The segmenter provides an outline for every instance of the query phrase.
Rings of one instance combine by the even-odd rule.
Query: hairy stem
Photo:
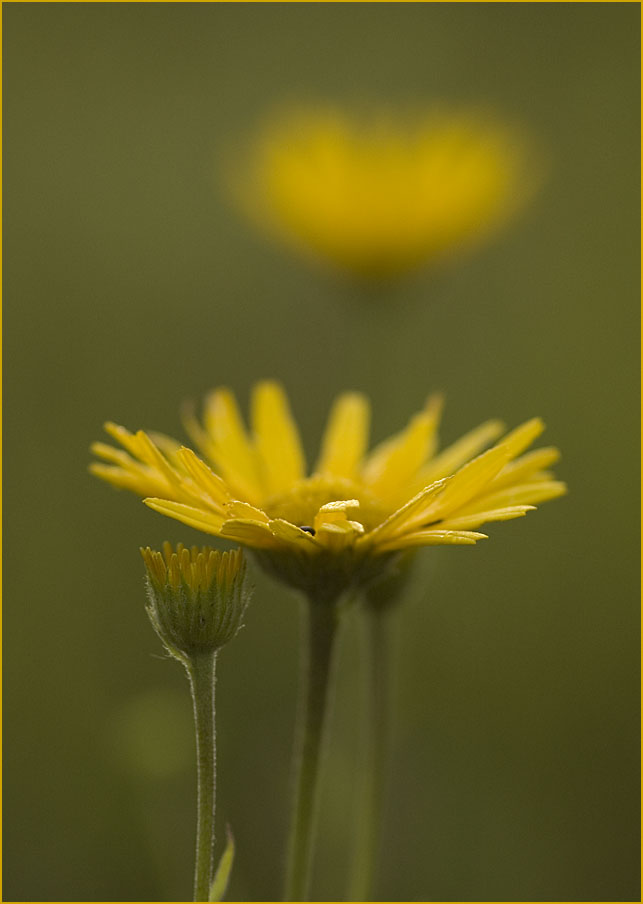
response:
[[[332,662],[334,642],[338,621],[338,614],[335,605],[311,601],[308,606],[307,638],[303,648],[302,665],[302,682],[294,758],[295,795],[288,850],[285,901],[307,901],[308,897],[317,806],[321,756],[331,693]]]
[[[214,872],[216,761],[215,704],[215,683],[216,653],[210,652],[192,657],[187,668],[191,684],[196,732],[197,762],[197,827],[194,902],[207,902]]]

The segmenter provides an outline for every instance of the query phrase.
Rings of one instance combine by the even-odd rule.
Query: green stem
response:
[[[214,873],[216,759],[215,710],[215,684],[216,652],[210,652],[192,657],[187,667],[192,690],[196,735],[197,757],[197,827],[194,902],[207,902]]]
[[[387,610],[380,607],[368,607],[362,614],[362,636],[364,652],[364,697],[363,704],[365,716],[364,748],[362,756],[361,779],[358,791],[358,824],[347,901],[372,901],[373,888],[380,847],[383,810],[385,796],[389,738],[389,662]]]
[[[329,705],[333,647],[338,621],[336,605],[311,601],[308,607],[308,635],[302,659],[303,672],[295,749],[294,772],[296,779],[294,806],[289,839],[285,901],[307,901],[317,806],[321,755]]]

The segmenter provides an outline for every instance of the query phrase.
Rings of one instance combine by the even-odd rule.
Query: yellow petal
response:
[[[315,539],[323,546],[337,552],[354,543],[366,532],[362,523],[356,520],[349,520],[348,515],[359,512],[359,500],[350,500],[340,500],[328,503],[322,506],[317,513],[314,520],[315,532]]]
[[[545,428],[541,419],[534,418],[514,430],[495,446],[466,464],[454,474],[447,488],[427,513],[428,523],[440,520],[462,508],[469,501],[488,494],[490,482],[512,458],[521,453]],[[515,502],[528,502],[532,500],[516,500]],[[486,509],[499,506],[484,505]]]
[[[466,503],[474,496],[487,488],[489,482],[499,471],[508,459],[509,452],[500,446],[496,446],[466,464],[453,475],[442,493],[427,509],[425,513],[426,523],[439,520]]]
[[[228,518],[235,519],[240,519],[257,521],[263,523],[268,524],[270,519],[262,510],[242,501],[236,500],[231,500],[226,507],[226,514]]]
[[[201,509],[183,503],[157,498],[145,498],[144,502],[147,506],[160,513],[166,515],[187,525],[211,534],[220,535],[224,520],[222,516],[214,512]]]
[[[121,449],[117,449],[114,447],[102,442],[93,442],[90,447],[92,453],[108,461],[123,467],[137,466],[140,467],[131,457],[128,453]]]
[[[138,443],[139,453],[139,458],[151,467],[156,469],[167,481],[170,486],[180,489],[182,482],[181,475],[171,465],[144,431],[140,430],[136,433],[136,439]]]
[[[364,528],[362,524],[354,521],[345,520],[321,524],[316,534],[315,538],[320,544],[333,551],[338,552],[347,547],[354,544],[358,538],[364,534]]]
[[[389,538],[411,530],[422,525],[426,520],[426,511],[443,491],[447,485],[449,479],[442,479],[425,488],[389,517],[366,535],[365,541],[379,543]]]
[[[305,463],[299,435],[290,411],[287,399],[283,390],[277,383],[266,381],[255,386],[252,401],[252,422],[261,479],[266,494],[271,495],[284,492],[290,488],[292,484],[303,477],[305,472]]]
[[[509,454],[509,459],[513,459],[522,453],[545,429],[545,425],[541,418],[536,417],[531,419],[518,427],[505,436],[498,445],[504,447]]]
[[[216,474],[191,450],[182,446],[177,453],[177,458],[200,490],[204,491],[219,506],[223,506],[229,502],[231,497],[230,491],[225,482]]]
[[[467,515],[459,515],[453,518],[449,518],[444,521],[440,522],[440,528],[447,530],[459,530],[463,529],[467,530],[476,528],[487,522],[511,520],[525,515],[527,511],[535,510],[535,506],[531,505],[516,505],[503,508],[498,508]]]
[[[486,539],[487,535],[470,531],[459,531],[428,529],[400,536],[386,542],[378,547],[378,551],[384,552],[419,546],[444,545],[473,545],[480,539]]]
[[[372,492],[384,501],[394,504],[400,501],[400,497],[406,495],[409,482],[415,477],[431,452],[432,443],[437,429],[439,417],[439,405],[432,398],[425,410],[414,416],[405,430],[380,444],[368,457],[363,470],[363,480]]]
[[[279,542],[272,533],[268,525],[263,522],[250,519],[236,518],[225,521],[220,532],[220,536],[255,548],[268,549],[279,548]]]
[[[503,486],[525,482],[525,478],[529,478],[530,482],[542,469],[546,469],[560,458],[560,451],[554,447],[545,447],[530,452],[507,464],[496,477],[493,482],[493,487],[497,489]],[[544,475],[546,480],[548,475]]]
[[[210,394],[206,400],[204,419],[207,432],[212,441],[212,457],[217,469],[225,480],[236,493],[252,502],[260,502],[264,495],[257,464],[257,457],[248,437],[233,394],[227,388],[219,388]]]
[[[132,469],[125,469],[100,463],[93,463],[88,467],[91,473],[118,488],[127,489],[141,496],[146,496],[151,492],[158,493],[167,491],[166,483]]]
[[[526,504],[533,504],[560,497],[568,491],[565,482],[548,480],[505,487],[496,492],[485,493],[457,511],[457,515],[475,514],[479,510]],[[493,490],[493,483],[489,489]]]
[[[295,544],[300,547],[307,548],[311,551],[319,545],[316,540],[310,533],[283,519],[272,519],[269,523],[269,527],[274,536],[280,540],[290,544]]]
[[[355,499],[349,500],[339,500],[327,503],[320,507],[314,519],[314,527],[315,531],[319,530],[325,525],[336,523],[346,523],[348,513],[356,514],[359,510],[359,501]]]
[[[362,394],[351,392],[340,396],[333,405],[324,435],[321,453],[315,470],[319,473],[346,478],[352,480],[356,478],[368,443],[370,408],[368,401]]]
[[[107,461],[112,462],[119,467],[110,467],[96,463],[90,466],[90,472],[116,486],[128,489],[143,496],[152,495],[167,496],[171,498],[180,498],[183,494],[180,487],[180,482],[169,465],[160,455],[163,469],[156,467],[156,457],[149,452],[148,445],[137,435],[133,435],[124,428],[112,423],[106,423],[105,430],[129,450],[131,454],[103,443],[92,443],[92,451]],[[169,480],[166,468],[174,475]]]
[[[149,431],[148,435],[154,444],[173,465],[177,465],[177,454],[182,445],[173,438],[165,434],[154,431]]]
[[[132,455],[137,458],[139,457],[139,444],[136,437],[125,428],[112,422],[105,422],[104,427],[105,431],[116,440]]]
[[[205,457],[214,464],[215,456],[215,447],[214,440],[199,422],[195,414],[195,407],[193,402],[187,401],[181,407],[181,419],[185,430],[195,446],[201,453]]]
[[[498,420],[491,420],[482,424],[446,448],[423,468],[419,477],[425,486],[430,484],[437,480],[452,474],[466,462],[479,453],[486,446],[497,438],[505,429],[503,423]]]

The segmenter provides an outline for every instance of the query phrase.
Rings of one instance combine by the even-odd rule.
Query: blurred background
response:
[[[544,440],[564,451],[557,473],[570,484],[570,495],[515,524],[490,526],[491,539],[475,548],[423,550],[417,575],[394,619],[396,658],[394,751],[378,893],[382,900],[639,900],[638,487],[639,7],[635,4],[163,4],[10,4],[4,6],[5,337],[4,900],[184,900],[191,895],[195,794],[191,710],[187,682],[179,664],[165,661],[145,615],[140,545],[203,539],[87,475],[88,448],[106,419],[183,437],[178,406],[219,384],[230,385],[246,405],[249,386],[263,376],[284,380],[312,460],[331,400],[343,388],[359,388],[373,396],[375,441],[398,429],[435,388],[448,396],[441,438],[447,442],[493,415],[512,425],[539,413],[549,424]],[[430,105],[485,105],[526,127],[550,154],[550,177],[533,204],[489,245],[439,271],[418,273],[375,297],[269,244],[231,208],[217,179],[215,161],[230,143],[283,101],[362,108]],[[242,633],[220,657],[218,688],[219,819],[232,824],[238,849],[229,900],[278,900],[289,807],[289,765],[298,672],[299,603],[255,570],[257,590]],[[328,752],[314,886],[317,899],[342,899],[351,834],[351,801],[359,755],[356,718],[359,638],[352,618],[342,638],[332,742]]]

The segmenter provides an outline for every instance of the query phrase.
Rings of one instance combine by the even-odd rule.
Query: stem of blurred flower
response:
[[[295,795],[288,849],[285,901],[307,901],[308,897],[317,806],[321,756],[323,749],[331,691],[333,650],[338,622],[338,613],[335,603],[310,599],[308,606],[307,636],[302,647],[302,679],[295,745],[294,771],[295,779]]]
[[[347,901],[371,901],[372,897],[381,840],[381,828],[386,786],[389,745],[389,666],[388,607],[368,607],[361,615],[363,658],[363,678],[364,738],[362,752],[360,780],[358,788],[358,822],[349,885]]]
[[[215,708],[215,686],[216,652],[209,651],[200,655],[191,657],[187,666],[192,690],[196,735],[197,759],[197,827],[194,902],[207,902],[214,873],[216,761]]]

